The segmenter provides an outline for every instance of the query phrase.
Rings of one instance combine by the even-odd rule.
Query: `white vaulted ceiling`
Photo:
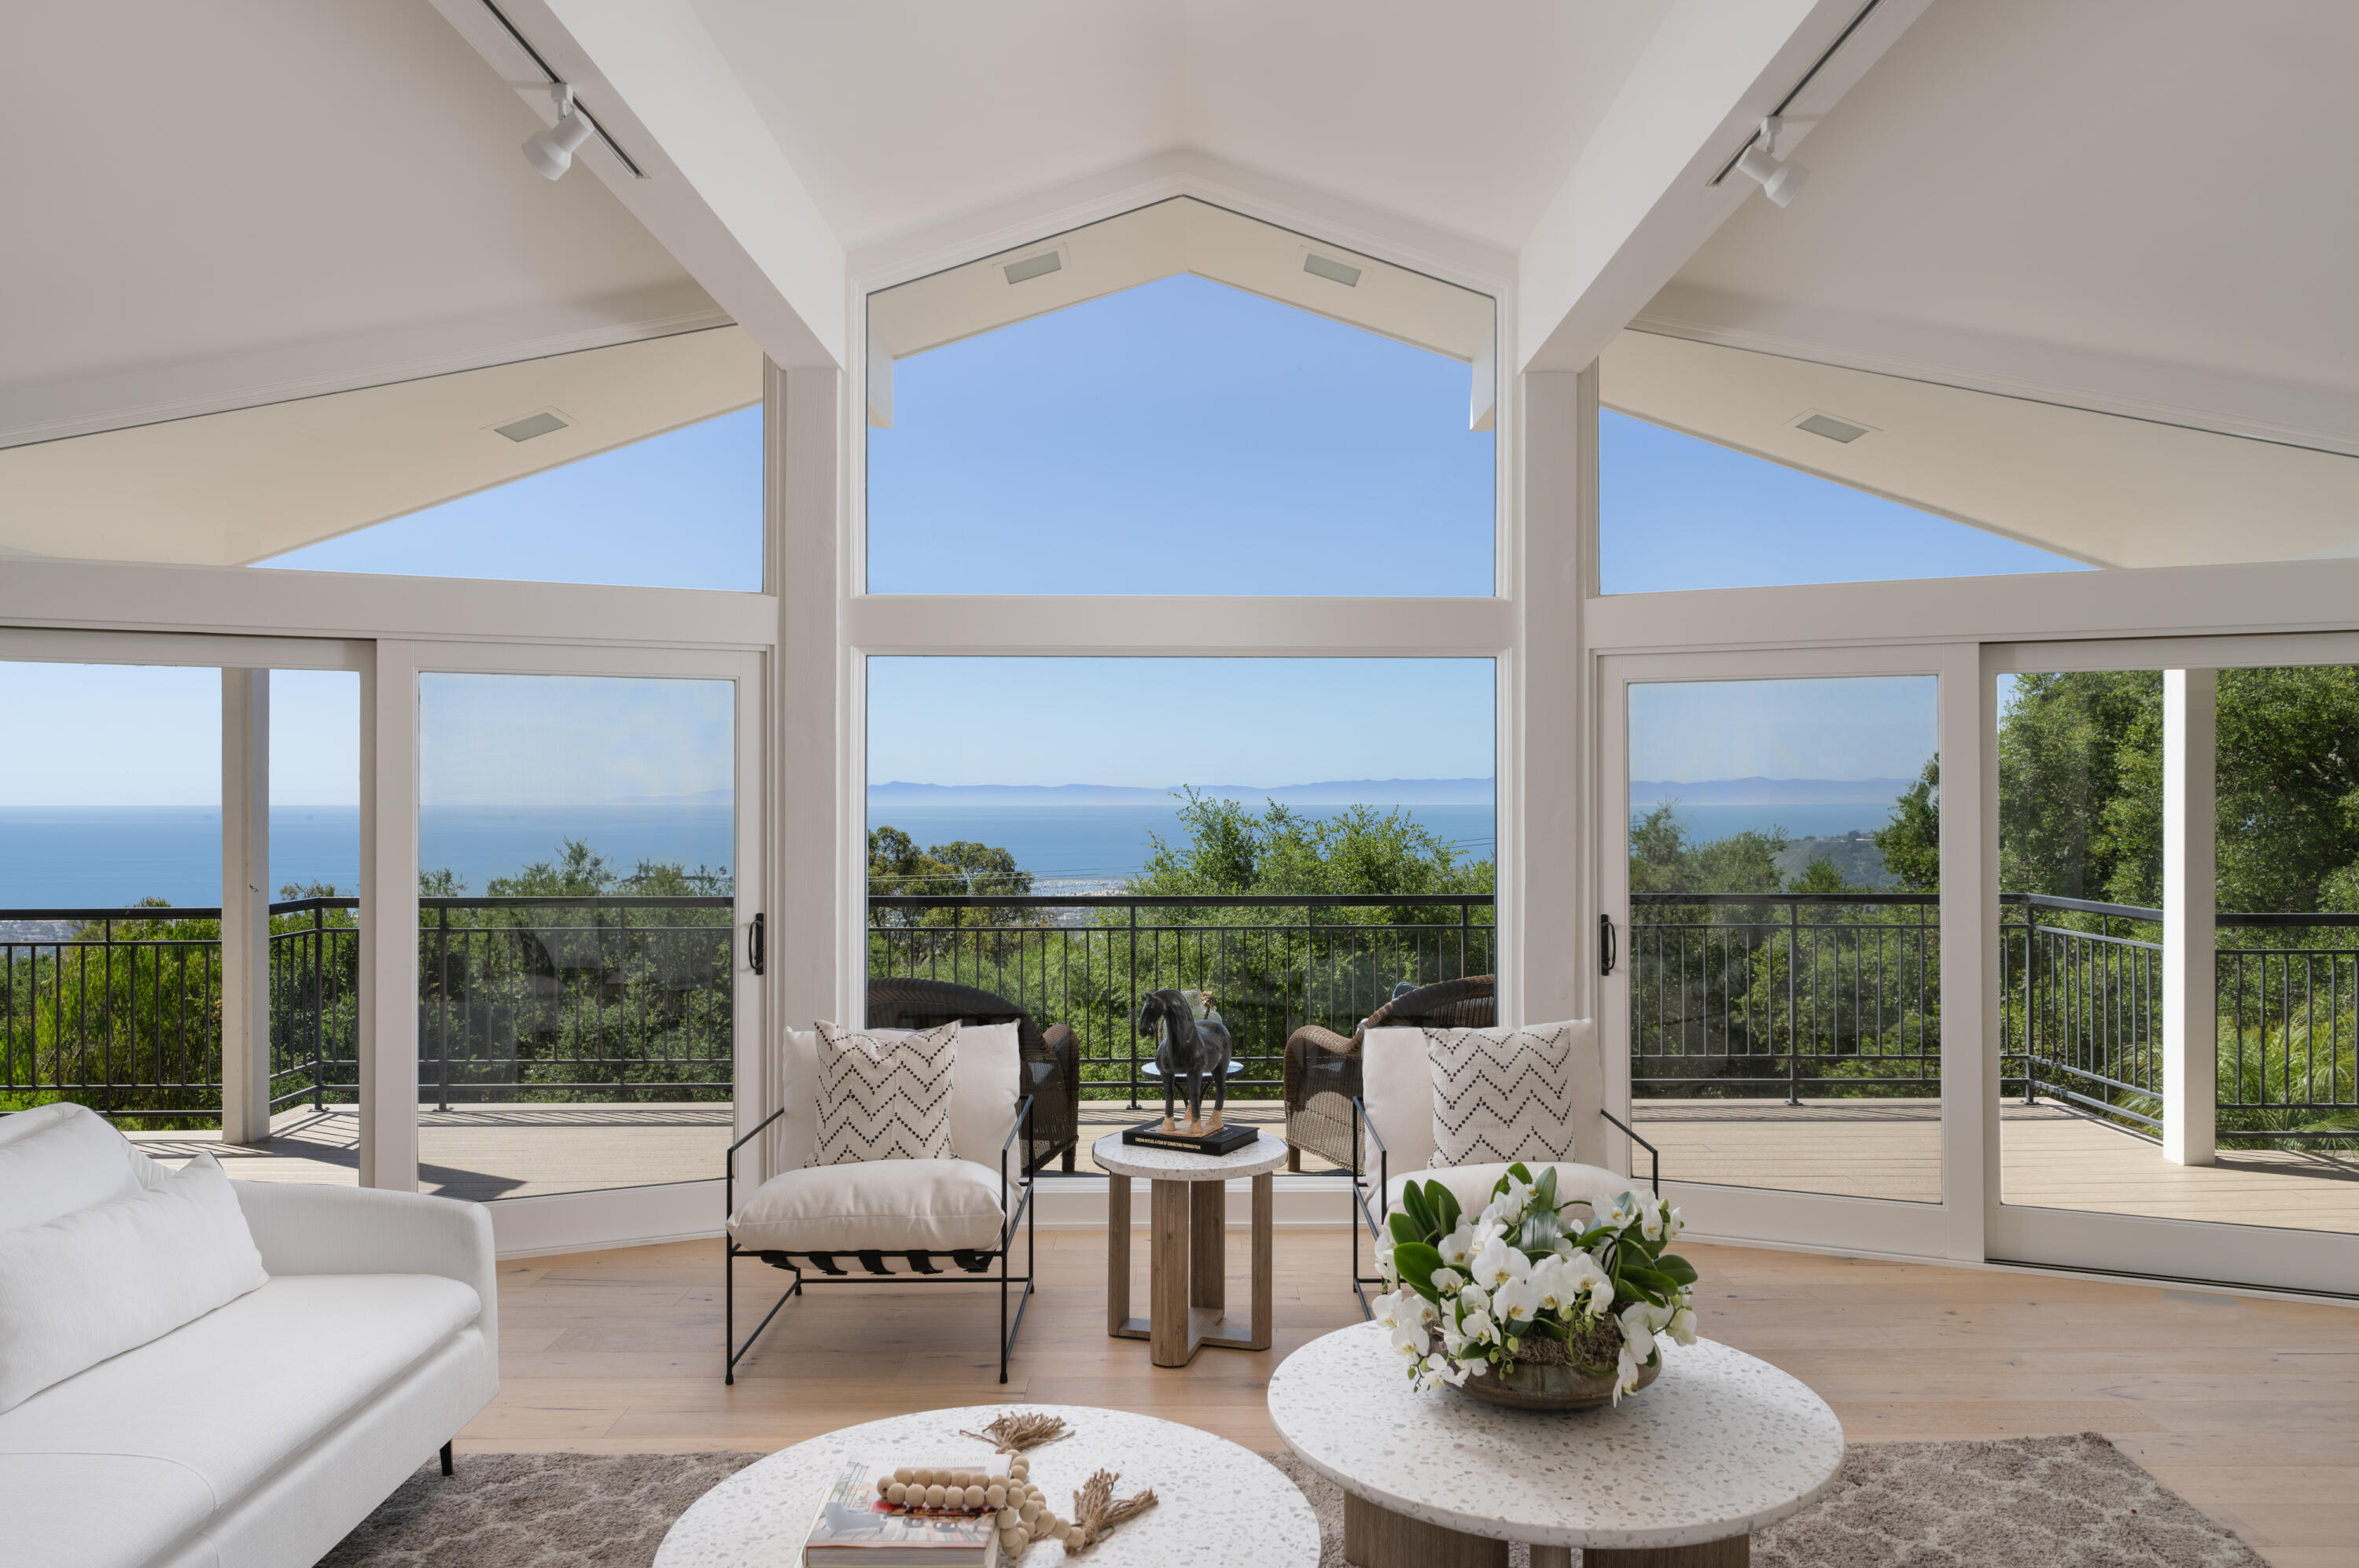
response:
[[[209,0],[203,5],[12,6],[0,55],[0,143],[8,148],[0,265],[0,447],[609,343],[723,320],[690,278],[593,177],[547,182],[526,166],[516,148],[541,124],[439,15],[418,0]]]
[[[1169,149],[1185,147],[1512,249],[1521,245],[1638,53],[1670,8],[1669,0],[1511,0],[1449,6],[1420,0],[1037,0],[1022,5],[951,5],[934,0],[695,0],[695,5],[847,249]]]

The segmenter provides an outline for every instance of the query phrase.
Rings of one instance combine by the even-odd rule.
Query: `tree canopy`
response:
[[[1210,797],[1190,789],[1183,793],[1179,835],[1150,834],[1150,853],[1140,873],[1124,883],[1125,892],[1145,896],[1354,894],[1419,895],[1491,894],[1495,885],[1494,862],[1467,855],[1419,823],[1406,809],[1353,805],[1327,816],[1310,816],[1273,800],[1258,811],[1239,801]]]

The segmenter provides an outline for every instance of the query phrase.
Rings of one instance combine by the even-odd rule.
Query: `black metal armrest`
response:
[[[1610,1112],[1601,1109],[1600,1114],[1650,1154],[1650,1186],[1655,1197],[1660,1198],[1659,1149],[1638,1133],[1625,1122]]]
[[[1029,1167],[1028,1151],[1033,1129],[1035,1096],[1027,1094],[1021,1098],[1000,1151],[1000,1173],[1003,1222],[1000,1245],[1003,1250],[1010,1245],[1019,1214],[1028,1209],[1035,1176]],[[1023,1140],[1027,1153],[1019,1156],[1016,1185],[1023,1192],[1022,1203],[1012,1211],[1008,1203],[1009,1185],[1007,1169],[1008,1153],[1019,1139]]]
[[[728,1147],[727,1153],[733,1159],[737,1150],[763,1131],[785,1114],[784,1106],[769,1115],[753,1128]]]
[[[1366,1174],[1358,1162],[1359,1138],[1362,1134],[1374,1145],[1377,1157],[1377,1165],[1375,1192],[1378,1207],[1383,1207],[1388,1184],[1389,1150],[1367,1114],[1364,1097],[1355,1095],[1353,1100],[1354,1118],[1354,1163],[1352,1171],[1356,1200],[1372,1235],[1380,1239],[1383,1232],[1381,1217],[1369,1208],[1363,1177]]]
[[[735,1172],[735,1157],[739,1149],[767,1128],[784,1115],[786,1107],[781,1106],[729,1146],[724,1155],[724,1223],[734,1214],[734,1190]]]

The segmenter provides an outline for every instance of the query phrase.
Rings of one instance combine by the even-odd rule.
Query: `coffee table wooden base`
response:
[[[1344,1496],[1344,1557],[1355,1568],[1506,1568],[1508,1541],[1456,1530],[1411,1518],[1346,1492]],[[1750,1537],[1745,1535],[1678,1547],[1624,1549],[1587,1548],[1582,1560],[1584,1568],[1748,1568]],[[1571,1568],[1572,1548],[1535,1545],[1530,1548],[1532,1568]]]
[[[1108,1334],[1147,1340],[1156,1367],[1184,1367],[1202,1346],[1256,1351],[1270,1347],[1273,1323],[1274,1180],[1266,1171],[1252,1178],[1250,1320],[1246,1328],[1222,1328],[1225,1307],[1225,1188],[1220,1181],[1151,1181],[1150,1317],[1130,1316],[1130,1176],[1109,1174]]]

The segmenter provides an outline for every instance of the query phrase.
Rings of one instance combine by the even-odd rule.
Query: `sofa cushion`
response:
[[[999,1171],[964,1160],[903,1160],[821,1166],[786,1171],[766,1182],[729,1218],[730,1234],[744,1249],[803,1252],[990,1249],[997,1245],[1002,1218]]]
[[[0,1417],[0,1473],[11,1469],[17,1455],[74,1454],[170,1462],[205,1485],[213,1508],[226,1508],[479,1317],[479,1301],[469,1286],[438,1276],[380,1274],[283,1276],[159,1339],[119,1355],[34,1396]],[[83,1506],[70,1493],[53,1500],[60,1509]]]
[[[198,1475],[175,1462],[155,1458],[78,1453],[9,1456],[0,1464],[0,1519],[6,1521],[0,1562],[55,1568],[139,1568],[195,1532],[213,1513],[212,1492]]]
[[[1385,1193],[1386,1213],[1399,1206],[1401,1189],[1408,1181],[1440,1181],[1457,1201],[1462,1213],[1471,1216],[1487,1205],[1498,1180],[1508,1171],[1508,1162],[1411,1171],[1389,1177]],[[1635,1190],[1641,1184],[1603,1168],[1576,1163],[1525,1161],[1536,1180],[1544,1170],[1556,1170],[1559,1194],[1588,1198],[1593,1205],[1609,1206],[1623,1192]]]
[[[128,1192],[41,1224],[0,1232],[0,1412],[103,1360],[158,1338],[261,1286],[267,1279],[232,1184],[210,1155],[200,1154],[153,1191],[139,1188],[123,1167]]]
[[[152,1184],[142,1178],[158,1169],[98,1114],[81,1105],[61,1102],[0,1117],[0,1232],[41,1224],[109,1199],[135,1193]]]
[[[1363,1094],[1369,1123],[1394,1172],[1426,1166],[1432,1153],[1432,1086],[1422,1029],[1395,1026],[1369,1029],[1363,1038]],[[1363,1159],[1373,1169],[1377,1152],[1372,1148]]]

